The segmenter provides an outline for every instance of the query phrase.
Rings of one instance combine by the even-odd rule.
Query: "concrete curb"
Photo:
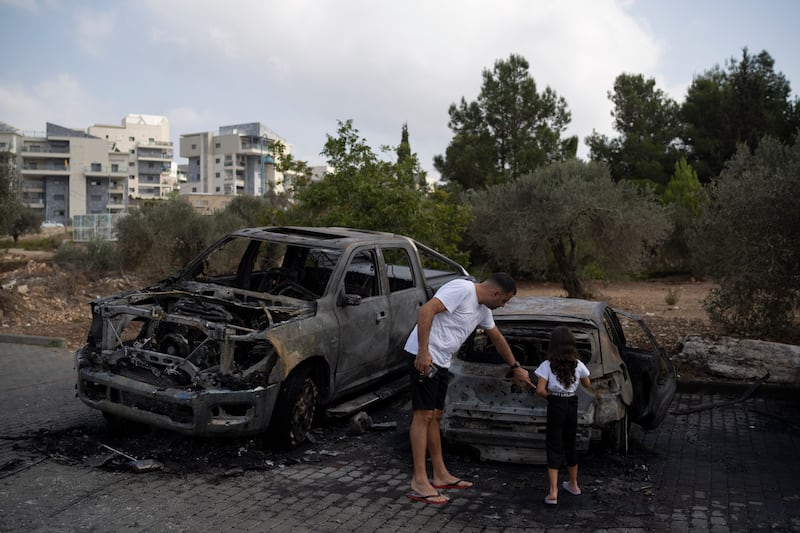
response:
[[[67,344],[64,338],[53,337],[35,336],[12,334],[0,334],[0,343],[23,344],[41,346],[62,348]]]

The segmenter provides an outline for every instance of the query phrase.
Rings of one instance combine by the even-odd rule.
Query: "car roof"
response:
[[[566,317],[594,321],[597,325],[602,324],[604,311],[609,305],[605,302],[570,298],[523,296],[515,296],[503,307],[494,310],[493,314],[496,318],[515,317],[525,318],[538,317]]]
[[[410,243],[415,241],[407,237],[390,233],[370,230],[334,227],[269,226],[269,227],[246,228],[235,231],[230,235],[267,240],[275,240],[297,244],[325,247],[344,247],[361,242],[379,243]]]

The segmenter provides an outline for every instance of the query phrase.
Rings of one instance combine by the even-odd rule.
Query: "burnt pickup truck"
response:
[[[100,410],[111,423],[138,422],[191,435],[247,435],[265,433],[292,445],[305,441],[317,408],[381,385],[387,378],[404,373],[404,341],[416,322],[419,307],[443,284],[455,278],[472,279],[462,266],[418,241],[392,234],[343,228],[267,227],[239,230],[220,239],[173,276],[147,288],[91,301],[93,319],[86,344],[76,352],[77,394],[87,406]]]

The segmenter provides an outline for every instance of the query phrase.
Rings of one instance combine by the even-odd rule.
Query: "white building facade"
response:
[[[173,145],[169,136],[169,122],[165,116],[130,114],[122,119],[120,126],[112,125],[91,125],[87,130],[90,135],[106,140],[109,144],[109,160],[126,157],[128,179],[127,184],[127,194],[129,198],[144,199],[158,199],[167,197],[178,189],[178,183],[175,174],[170,171],[173,158]]]
[[[187,158],[186,183],[181,186],[181,195],[210,194],[232,196],[244,194],[258,196],[262,196],[268,191],[282,192],[284,188],[284,175],[275,171],[275,143],[281,143],[285,154],[290,154],[290,147],[286,141],[261,123],[246,123],[220,127],[217,133],[205,132],[181,135],[180,142],[180,156]]]

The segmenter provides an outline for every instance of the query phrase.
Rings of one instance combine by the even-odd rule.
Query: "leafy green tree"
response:
[[[306,161],[296,159],[290,154],[286,153],[286,147],[279,141],[275,141],[270,148],[271,153],[274,154],[276,165],[276,171],[283,173],[284,177],[284,187],[286,191],[280,194],[269,189],[264,196],[270,199],[272,207],[282,210],[286,210],[289,202],[287,198],[291,197],[295,190],[308,184],[311,180],[312,174],[312,170]],[[288,177],[290,182],[286,183]],[[276,212],[271,214],[277,216]]]
[[[640,268],[648,247],[662,240],[669,232],[669,222],[664,210],[649,189],[642,189],[627,181],[615,182],[604,164],[594,162],[586,163],[574,159],[569,161],[552,163],[512,182],[491,187],[471,195],[474,216],[473,233],[478,244],[495,257],[500,267],[513,271],[532,272],[545,270],[553,260],[556,264],[563,286],[569,297],[580,298],[588,296],[582,282],[581,265],[597,265],[608,273],[631,273]]]
[[[21,194],[19,186],[19,181],[15,163],[14,155],[8,151],[0,151],[0,234],[5,235],[11,234],[14,222],[19,218],[24,211],[24,205],[21,200]]]
[[[493,70],[484,69],[482,87],[477,100],[469,103],[462,97],[459,105],[451,104],[449,111],[449,126],[454,134],[444,156],[439,155],[434,158],[434,165],[444,180],[457,184],[464,189],[481,189],[491,184],[507,182],[550,162],[563,160],[576,156],[578,137],[561,138],[571,119],[566,101],[548,86],[541,94],[529,72],[529,63],[521,55],[511,54],[508,60],[496,60]]]
[[[15,244],[17,243],[20,236],[29,233],[41,233],[41,226],[44,221],[43,217],[40,211],[35,211],[29,208],[25,208],[18,212],[17,216],[11,223],[10,233]]]
[[[700,213],[702,204],[705,199],[705,194],[696,172],[683,156],[674,164],[674,172],[662,195],[662,198],[665,204],[675,204],[680,206],[694,216],[696,216]]]
[[[425,172],[421,171],[421,167],[417,155],[411,151],[407,124],[404,123],[402,128],[400,144],[396,147],[397,159],[397,176],[399,180],[409,185],[416,183],[419,187],[428,188]]]
[[[590,149],[590,158],[594,161],[600,161],[608,164],[613,178],[618,181],[625,179],[655,185],[660,191],[668,184],[675,163],[681,155],[677,143],[681,134],[678,105],[661,90],[656,88],[654,78],[645,79],[641,74],[620,74],[615,80],[613,92],[607,93],[614,106],[611,114],[614,119],[614,128],[620,135],[612,139],[595,131],[584,140]]]
[[[796,137],[792,145],[786,145],[773,138],[763,138],[753,154],[744,145],[727,164],[721,175],[711,183],[708,204],[702,212],[692,233],[690,242],[696,260],[702,271],[718,281],[720,288],[711,294],[705,304],[710,317],[732,333],[759,338],[795,342],[799,340],[800,320],[797,313],[800,303],[800,197],[800,138]]]
[[[685,158],[681,158],[675,165],[675,170],[661,197],[662,201],[666,208],[673,227],[670,237],[658,248],[653,250],[653,254],[650,262],[650,268],[662,272],[686,272],[691,270],[690,260],[691,254],[687,240],[688,233],[698,217],[707,198],[706,191],[700,183],[697,174]]]
[[[740,143],[746,144],[751,151],[756,149],[761,137],[770,136],[790,144],[800,125],[800,104],[797,97],[792,99],[790,83],[781,72],[775,72],[773,59],[765,50],[753,57],[744,47],[740,61],[731,57],[724,70],[716,66],[695,79],[688,90],[686,98],[681,108],[681,116],[687,126],[684,141],[690,151],[689,161],[697,171],[700,181],[705,184],[720,174],[726,161],[734,156]]]
[[[349,121],[339,123],[338,136],[329,136],[322,153],[327,157],[329,166],[335,169],[318,182],[310,183],[296,192],[295,205],[290,214],[293,223],[315,226],[342,226],[385,231],[409,235],[447,254],[456,254],[462,231],[469,224],[469,208],[449,202],[449,195],[443,191],[431,191],[414,183],[409,176],[424,176],[415,154],[410,153],[401,164],[380,159]]]

